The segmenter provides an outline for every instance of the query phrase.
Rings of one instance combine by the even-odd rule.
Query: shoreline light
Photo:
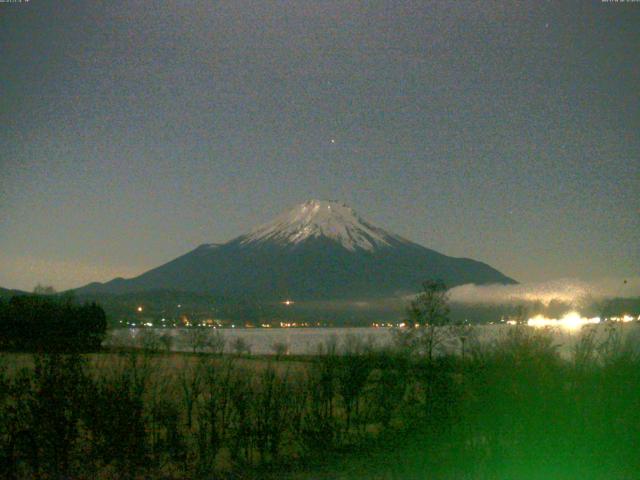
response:
[[[559,327],[571,330],[576,330],[581,328],[582,326],[592,324],[599,324],[601,321],[600,317],[591,317],[593,318],[582,317],[577,311],[572,311],[559,318],[547,318],[542,315],[538,315],[527,320],[527,325],[538,328],[549,327]]]

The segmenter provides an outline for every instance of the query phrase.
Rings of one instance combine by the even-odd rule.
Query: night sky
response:
[[[141,273],[205,243],[226,241],[310,198],[333,199],[347,203],[371,222],[444,254],[481,259],[519,281],[544,281],[564,277],[591,279],[638,275],[640,264],[640,3],[563,2],[336,2],[314,1],[244,2],[83,2],[33,0],[0,6],[0,287],[30,289],[39,282],[61,289]]]

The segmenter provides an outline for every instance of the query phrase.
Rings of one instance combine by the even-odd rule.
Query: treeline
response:
[[[101,307],[94,303],[82,305],[77,305],[70,297],[47,295],[22,295],[13,297],[7,302],[0,300],[0,349],[14,351],[90,352],[99,350],[105,335],[107,325],[105,313]]]
[[[516,326],[494,344],[482,345],[467,331],[465,356],[427,355],[435,340],[429,333],[398,337],[395,348],[381,350],[354,337],[327,342],[317,356],[307,362],[252,363],[241,356],[128,353],[95,356],[90,364],[80,355],[35,355],[31,366],[0,373],[0,477],[5,478],[284,478],[293,471],[296,478],[359,478],[446,479],[505,478],[622,479],[635,478],[640,467],[637,442],[640,437],[640,357],[636,346],[622,342],[619,327],[612,326],[601,340],[588,328],[570,360],[561,359],[548,333]]]

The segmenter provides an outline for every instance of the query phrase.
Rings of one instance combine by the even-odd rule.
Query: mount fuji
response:
[[[248,297],[267,301],[366,299],[392,297],[413,293],[419,290],[422,282],[428,279],[441,279],[450,287],[467,283],[482,284],[509,284],[517,282],[488,265],[471,259],[450,257],[419,245],[367,222],[345,204],[331,201],[310,200],[277,217],[272,221],[223,244],[204,244],[180,257],[131,279],[120,278],[104,283],[92,283],[75,291],[81,294],[117,294],[164,290],[205,293],[233,297]]]

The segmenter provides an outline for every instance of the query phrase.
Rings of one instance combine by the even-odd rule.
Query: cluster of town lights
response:
[[[527,320],[526,324],[531,327],[540,328],[550,327],[554,328],[558,327],[569,330],[577,330],[586,325],[601,324],[603,321],[625,323],[637,320],[640,321],[640,314],[637,318],[626,314],[622,316],[612,316],[603,320],[599,317],[584,317],[579,313],[575,311],[571,311],[559,318],[549,318],[539,314]],[[319,321],[315,324],[307,322],[279,322],[280,328],[290,328],[301,327],[320,326]],[[395,324],[387,322],[374,322],[370,325],[375,328],[387,328],[396,326],[401,328],[408,327],[405,322]],[[209,319],[198,323],[201,327],[220,328],[224,326],[218,321]],[[187,317],[183,315],[180,320],[183,325],[189,327],[194,324]],[[292,300],[288,299],[282,302],[283,305],[290,306],[296,303]],[[269,323],[262,323],[259,327],[266,328],[272,328],[273,325]],[[515,320],[509,320],[505,322],[509,325],[515,325],[519,323]],[[148,322],[140,322],[142,326],[146,326],[150,327],[154,324]],[[137,306],[135,310],[139,313],[143,312],[143,306]],[[128,326],[135,327],[137,323],[126,322]],[[163,327],[165,327],[166,318],[162,318]],[[253,327],[254,326],[246,323],[245,328]],[[235,328],[236,324],[232,324],[230,328]],[[421,325],[415,324],[416,329]],[[178,304],[178,309],[183,305]],[[124,323],[122,319],[119,323]]]
[[[560,327],[569,330],[577,330],[586,325],[598,324],[602,322],[601,317],[583,317],[577,311],[572,311],[559,318],[547,318],[540,314],[528,319],[527,325],[538,328],[549,327]],[[624,315],[621,317],[609,317],[607,320],[611,322],[620,322],[625,323],[637,320],[632,316],[628,315]],[[640,316],[639,315],[638,320],[640,320]]]

